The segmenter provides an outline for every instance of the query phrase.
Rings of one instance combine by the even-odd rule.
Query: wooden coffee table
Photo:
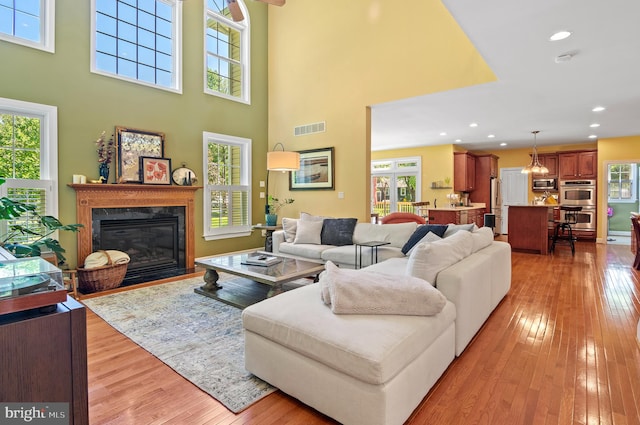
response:
[[[282,261],[269,267],[242,264],[250,253],[225,256],[220,256],[196,259],[195,264],[206,269],[203,286],[193,289],[197,293],[221,301],[239,308],[244,308],[262,299],[282,293],[284,284],[301,278],[313,276],[317,282],[317,275],[325,269],[323,264],[290,258],[280,257]],[[223,285],[218,284],[219,277],[218,272],[224,272],[244,278],[231,281]]]

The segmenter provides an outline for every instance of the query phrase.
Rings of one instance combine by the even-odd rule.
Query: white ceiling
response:
[[[531,147],[533,139],[531,131],[540,130],[537,140],[538,146],[596,142],[589,135],[605,138],[640,135],[640,0],[541,0],[525,1],[503,0],[441,0],[497,76],[496,82],[372,106],[372,149],[376,150],[455,143],[455,139],[461,139],[460,145],[467,149],[491,150]],[[548,37],[560,30],[570,30],[573,36],[561,41],[551,42]],[[569,62],[555,63],[555,57],[568,53],[575,54]],[[592,108],[601,105],[607,110],[594,114]],[[589,128],[591,123],[600,123],[600,128]],[[475,129],[468,125],[473,122],[479,123]],[[505,141],[507,146],[499,147]]]

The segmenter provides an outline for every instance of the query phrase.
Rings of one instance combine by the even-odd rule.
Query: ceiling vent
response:
[[[326,122],[319,122],[315,123],[294,127],[294,136],[299,136],[316,133],[325,132]]]

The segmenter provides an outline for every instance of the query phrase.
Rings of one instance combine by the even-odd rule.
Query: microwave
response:
[[[557,179],[551,178],[534,178],[532,181],[532,191],[544,191],[557,190]]]

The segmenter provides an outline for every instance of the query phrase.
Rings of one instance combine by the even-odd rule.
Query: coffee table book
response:
[[[282,260],[281,258],[259,252],[255,252],[247,255],[242,264],[249,265],[254,265],[267,267],[281,262]]]

